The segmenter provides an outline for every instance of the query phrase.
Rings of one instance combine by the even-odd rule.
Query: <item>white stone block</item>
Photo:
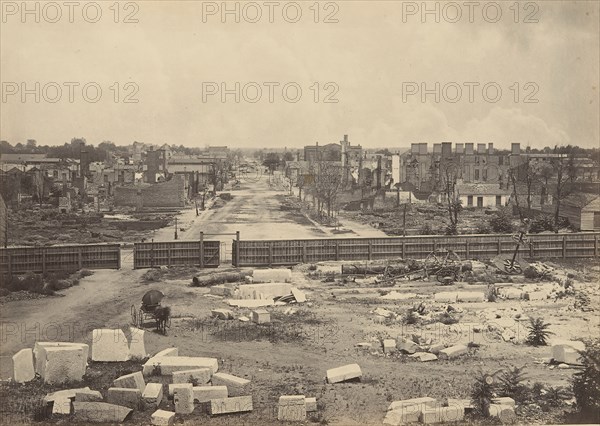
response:
[[[75,393],[75,400],[79,402],[99,402],[103,401],[103,399],[102,395],[99,391],[91,390],[83,390]]]
[[[229,397],[227,386],[199,386],[193,388],[193,395],[195,401],[202,403],[210,401],[214,399],[221,399]]]
[[[145,346],[145,331],[131,326],[130,330],[131,334],[129,344],[129,354],[131,358],[136,359],[142,359],[148,356]]]
[[[120,388],[124,388],[139,389],[141,393],[144,391],[146,386],[142,372],[137,372],[128,374],[115,379],[113,383],[115,387]]]
[[[41,363],[42,377],[45,383],[54,384],[58,384],[68,382],[76,382],[81,381],[85,372],[85,364],[83,360],[83,348],[71,346],[69,347],[46,347],[43,352],[45,356]]]
[[[456,303],[458,299],[458,293],[456,292],[439,292],[434,295],[434,300],[435,302],[444,303]]]
[[[561,363],[578,364],[580,363],[578,351],[585,351],[585,344],[580,341],[558,340],[554,340],[551,342],[552,346],[552,358],[557,362]]]
[[[468,353],[468,347],[464,345],[458,344],[460,345],[455,345],[444,349],[440,351],[438,355],[439,359],[449,359],[457,357],[464,354]]]
[[[242,299],[255,299],[271,301],[277,297],[290,295],[292,286],[291,284],[284,283],[279,282],[279,283],[248,284],[239,285],[237,298]]]
[[[62,397],[54,400],[52,408],[52,414],[67,414],[65,415],[71,414],[71,404],[72,402],[70,398]]]
[[[215,309],[211,310],[211,317],[216,318],[224,320],[229,320],[234,318],[233,312],[231,310],[225,309]]]
[[[122,330],[118,329],[94,329],[92,336],[92,361],[111,362],[120,362],[130,360],[129,347],[128,342]]]
[[[173,372],[173,383],[196,383],[196,386],[201,385],[208,383],[211,379],[212,374],[210,368],[202,368],[198,369],[177,371]]]
[[[13,378],[15,382],[20,383],[24,383],[33,380],[35,376],[33,353],[32,349],[28,348],[21,350],[15,354],[12,358],[13,364]]]
[[[149,404],[153,404],[157,407],[159,406],[162,400],[163,396],[163,385],[159,383],[148,383],[145,388],[142,394],[142,398],[145,402]]]
[[[307,412],[306,405],[306,399],[304,395],[287,395],[283,396],[280,396],[278,406],[278,421],[305,421]]]
[[[384,339],[383,342],[383,349],[384,353],[392,353],[396,352],[396,340],[394,339]]]
[[[428,409],[435,408],[439,405],[436,399],[429,397],[421,397],[419,398],[414,398],[405,400],[401,400],[392,402],[388,408],[388,411],[394,410],[398,410],[413,406],[421,407],[419,409]]]
[[[251,316],[252,321],[257,324],[270,323],[270,313],[267,311],[263,309],[260,309],[252,311]]]
[[[89,345],[81,343],[61,342],[36,342],[34,346],[33,353],[35,360],[35,372],[41,376],[43,376],[42,367],[43,362],[46,358],[45,352],[45,348],[54,347],[76,347],[81,348],[83,352],[82,367],[84,370],[87,366],[87,362],[89,355]]]
[[[170,426],[174,425],[175,417],[176,414],[177,413],[163,410],[157,410],[151,415],[151,419],[152,425],[161,426]]]
[[[516,405],[515,401],[513,398],[507,397],[498,397],[493,399],[493,404],[500,405],[505,405],[513,407],[517,406]]]
[[[489,413],[491,417],[495,417],[499,418],[501,422],[513,422],[516,418],[515,412],[513,407],[509,405],[495,404],[491,404],[489,408]]]
[[[483,292],[458,292],[457,295],[458,302],[484,302],[485,300],[485,293]]]
[[[163,357],[153,357],[146,362],[143,367],[143,374],[147,376],[153,374],[156,366],[160,366],[161,375],[172,375],[174,371],[190,370],[202,368],[209,368],[212,374],[218,371],[218,360],[215,358],[201,357],[165,356]]]
[[[362,372],[360,366],[357,364],[351,364],[327,370],[327,381],[330,383],[336,383],[354,379],[362,377]]]
[[[316,397],[308,397],[310,398],[306,398],[306,411],[309,412],[313,412],[317,411],[317,402]]]
[[[170,348],[164,349],[157,353],[154,357],[172,356],[176,356],[175,357],[179,355],[178,350],[178,348],[174,347],[172,348]]]
[[[188,414],[192,413],[194,409],[194,405],[193,388],[192,384],[181,384],[174,389],[174,398],[175,412],[179,414]]]
[[[239,396],[237,397],[232,397],[220,399],[214,399],[210,401],[210,414],[213,415],[227,414],[232,413],[253,411],[252,396]]]
[[[107,392],[107,403],[123,406],[136,410],[140,407],[141,397],[141,392],[139,389],[110,387]]]
[[[78,421],[101,423],[123,423],[127,417],[131,414],[132,409],[119,405],[100,402],[79,402],[75,401],[73,404],[75,414]]]
[[[253,282],[258,283],[281,282],[290,283],[292,275],[290,269],[276,268],[278,269],[255,269],[252,274]]]
[[[420,415],[419,421],[424,424],[445,423],[449,423],[461,421],[464,419],[464,409],[460,407],[454,406],[450,406],[446,407],[440,407],[429,409],[423,409]]]

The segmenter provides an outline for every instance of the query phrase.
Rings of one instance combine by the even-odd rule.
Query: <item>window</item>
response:
[[[503,156],[499,156],[499,165],[504,165],[504,158]]]
[[[469,206],[473,206],[473,196],[471,195],[470,194],[467,198],[467,205]]]
[[[480,173],[479,169],[475,169],[474,179],[476,180],[476,181],[480,179],[479,175],[480,175],[479,171]]]
[[[477,207],[483,207],[483,197],[477,197]]]
[[[486,181],[487,181],[487,169],[483,169],[482,172],[483,176],[483,180]]]
[[[496,198],[496,206],[501,206],[502,204],[502,197],[499,195],[497,195]]]

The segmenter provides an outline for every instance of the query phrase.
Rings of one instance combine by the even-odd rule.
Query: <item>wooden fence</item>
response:
[[[26,247],[4,248],[0,249],[0,270],[3,274],[8,273],[9,275],[29,272],[42,273],[62,271],[74,271],[82,269],[119,269],[121,265],[120,244],[92,244],[90,245],[74,245],[39,247]]]
[[[134,244],[134,269],[147,268],[162,266],[189,265],[195,265],[202,268],[207,267],[218,267],[220,263],[220,241],[208,241],[184,241],[162,242],[147,242]]]
[[[454,250],[461,258],[478,259],[488,259],[500,255],[512,255],[517,244],[511,235],[465,235],[463,236],[424,236],[373,238],[326,239],[233,241],[233,257],[232,262],[234,266],[263,266],[292,265],[302,263],[342,260],[372,260],[392,258],[405,258],[422,259],[432,252],[440,250]],[[529,236],[531,244],[522,245],[518,251],[521,256],[529,258],[583,258],[599,256],[599,233],[571,233],[569,234],[538,234]]]

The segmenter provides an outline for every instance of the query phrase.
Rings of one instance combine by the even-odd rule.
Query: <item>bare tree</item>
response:
[[[340,191],[342,183],[342,172],[341,167],[329,162],[321,162],[317,165],[318,171],[316,178],[316,190],[318,198],[326,205],[327,211],[327,216],[331,218],[332,208],[336,203],[337,196]]]
[[[457,232],[459,213],[462,209],[462,204],[457,186],[460,170],[455,164],[448,164],[442,171],[441,182],[443,198],[447,208],[450,224],[447,230],[447,234],[456,234]]]
[[[551,163],[553,169],[555,173],[556,184],[555,188],[554,197],[555,206],[554,219],[555,232],[558,233],[560,214],[561,202],[569,193],[567,185],[575,180],[575,176],[574,155],[571,149],[567,149],[568,152],[564,153],[564,156],[559,156],[552,158]],[[554,152],[557,154],[565,150],[555,147]]]

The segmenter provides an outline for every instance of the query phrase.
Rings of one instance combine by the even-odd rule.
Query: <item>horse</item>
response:
[[[166,336],[166,328],[169,327],[171,311],[170,307],[166,306],[164,307],[160,306],[155,309],[154,316],[156,323],[156,330],[160,332]]]

